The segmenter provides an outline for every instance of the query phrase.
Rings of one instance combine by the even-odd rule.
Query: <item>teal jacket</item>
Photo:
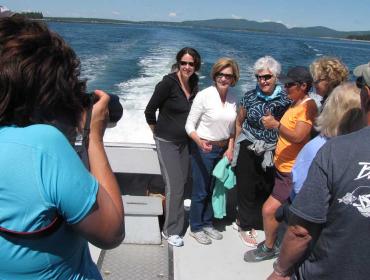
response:
[[[212,198],[212,205],[214,213],[214,217],[220,219],[226,216],[226,189],[232,189],[236,183],[236,178],[229,162],[227,158],[223,157],[217,164],[214,169],[212,173],[216,178]]]

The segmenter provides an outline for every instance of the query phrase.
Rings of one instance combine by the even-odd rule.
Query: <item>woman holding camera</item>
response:
[[[109,96],[101,91],[95,91],[98,101],[93,107],[89,138],[90,142],[88,150],[92,175],[88,172],[64,135],[56,128],[47,124],[54,123],[61,119],[77,129],[81,127],[84,117],[84,105],[85,83],[79,79],[79,61],[74,52],[58,35],[48,30],[46,26],[38,22],[32,22],[20,16],[0,19],[0,34],[4,34],[10,30],[14,35],[1,42],[0,71],[0,197],[1,204],[0,221],[0,279],[102,279],[96,266],[91,259],[87,241],[99,247],[108,249],[119,245],[124,237],[124,217],[120,190],[110,167],[104,149],[102,140],[105,128]]]
[[[172,246],[183,246],[183,240],[181,236],[183,232],[185,214],[183,205],[184,195],[184,188],[188,181],[189,176],[188,172],[190,164],[188,146],[188,137],[185,131],[185,123],[189,113],[192,101],[198,90],[198,77],[196,73],[200,68],[201,62],[200,56],[194,48],[185,47],[178,52],[176,56],[176,61],[177,67],[173,67],[176,71],[163,77],[163,80],[156,85],[154,92],[145,110],[145,114],[146,120],[153,133],[157,149],[157,152],[162,174],[165,184],[166,205],[165,216],[166,214],[162,235]],[[159,109],[159,114],[157,120],[155,112]]]
[[[211,244],[212,240],[208,237],[218,240],[223,238],[222,234],[213,227],[213,211],[211,202],[214,183],[212,179],[212,170],[220,159],[225,155],[230,162],[233,156],[234,136],[236,112],[236,96],[231,92],[230,88],[234,86],[239,79],[239,68],[236,62],[229,58],[221,58],[213,65],[211,75],[214,85],[207,88],[198,93],[195,99],[186,123],[186,131],[193,141],[191,147],[192,169],[193,186],[190,213],[190,223],[191,231],[190,235],[196,239],[200,244]]]

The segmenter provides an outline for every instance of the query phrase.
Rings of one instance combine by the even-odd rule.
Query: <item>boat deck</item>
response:
[[[266,279],[272,271],[272,260],[256,263],[246,263],[243,259],[243,254],[251,248],[244,245],[240,239],[237,232],[231,226],[220,222],[217,227],[225,237],[221,240],[213,240],[212,245],[201,245],[189,235],[189,228],[184,237],[184,241],[185,245],[181,247],[173,247],[165,241],[160,245],[144,245],[122,244],[116,249],[105,251],[101,253],[98,265],[104,280],[156,280],[160,279],[167,280],[202,280],[206,279],[219,280],[229,279],[238,280],[243,280],[254,279],[252,280]],[[264,240],[264,232],[258,231],[258,241]]]
[[[212,245],[201,245],[196,240],[189,236],[189,227],[184,236],[184,246],[179,248],[168,245],[164,240],[161,245],[144,245],[122,244],[116,249],[101,252],[96,248],[90,247],[94,261],[96,261],[104,279],[147,280],[202,280],[206,279],[219,280],[229,279],[236,280],[246,280],[251,279],[255,280],[264,279],[272,272],[272,260],[256,263],[246,263],[243,259],[243,253],[251,248],[244,245],[240,239],[237,231],[232,228],[231,223],[233,218],[229,216],[228,218],[220,221],[216,224],[216,228],[220,230],[225,238],[221,240],[213,240]],[[138,195],[145,195],[144,189],[153,176],[160,174],[159,166],[154,145],[138,144],[115,143],[106,145],[107,153],[113,169],[117,176],[123,194]],[[258,231],[258,241],[263,241],[265,233]]]
[[[212,245],[203,245],[199,243],[187,233],[184,238],[185,246],[173,249],[174,255],[174,280],[202,280],[206,279],[219,280],[229,279],[238,280],[243,280],[254,279],[252,280],[266,279],[272,271],[272,266],[273,260],[266,261],[258,263],[247,263],[243,260],[243,256],[246,251],[251,249],[242,243],[237,231],[233,229],[231,225],[222,225],[222,223],[216,228],[220,229],[224,237],[222,240],[213,240]],[[258,230],[258,241],[264,241],[264,233]]]

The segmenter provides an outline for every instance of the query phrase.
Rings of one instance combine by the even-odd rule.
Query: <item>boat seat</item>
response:
[[[130,244],[161,244],[161,237],[158,216],[163,214],[162,201],[159,197],[139,196],[122,195],[125,214],[125,238],[123,243]]]

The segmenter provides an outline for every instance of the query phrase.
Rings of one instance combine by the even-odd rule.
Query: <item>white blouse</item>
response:
[[[210,86],[197,94],[194,100],[188,117],[186,123],[185,128],[188,135],[190,135],[195,130],[198,135],[201,138],[212,141],[218,141],[228,139],[230,135],[235,133],[235,124],[237,104],[237,96],[229,89],[224,105],[215,86]]]

